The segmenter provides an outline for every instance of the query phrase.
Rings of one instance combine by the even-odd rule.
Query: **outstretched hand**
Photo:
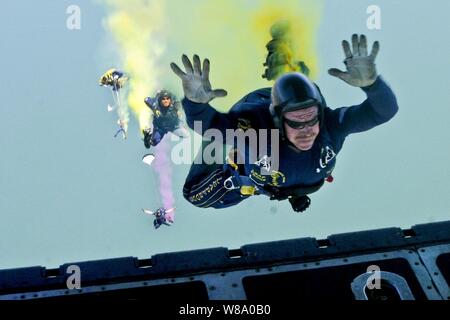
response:
[[[358,39],[358,34],[352,34],[352,51],[347,40],[341,41],[345,56],[344,64],[346,65],[347,71],[345,72],[335,68],[329,69],[328,71],[330,75],[337,77],[349,84],[358,87],[365,87],[369,86],[375,82],[377,75],[375,64],[375,59],[379,50],[379,42],[375,40],[370,55],[368,55],[367,39],[365,35],[361,35]]]
[[[197,103],[207,103],[217,97],[223,97],[227,95],[226,90],[220,89],[212,90],[209,78],[210,63],[208,59],[204,59],[203,63],[203,67],[201,67],[199,55],[193,55],[193,65],[187,56],[183,54],[182,57],[182,61],[185,68],[185,73],[173,61],[170,65],[174,73],[181,78],[184,92],[186,98]]]

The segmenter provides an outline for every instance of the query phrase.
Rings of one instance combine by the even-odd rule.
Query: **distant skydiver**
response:
[[[397,113],[398,109],[396,98],[393,92],[376,70],[375,59],[379,50],[379,42],[375,42],[369,55],[366,37],[353,34],[352,39],[352,50],[347,40],[342,42],[345,58],[346,72],[330,68],[329,74],[341,79],[352,86],[361,88],[367,96],[364,102],[358,105],[333,109],[329,108],[317,85],[300,72],[290,72],[282,75],[275,82],[272,88],[259,89],[248,94],[239,101],[226,113],[217,112],[209,103],[213,98],[226,96],[227,92],[222,89],[212,90],[209,79],[210,61],[205,59],[201,68],[200,57],[194,54],[193,65],[186,55],[181,56],[185,71],[181,70],[175,63],[170,64],[174,73],[181,78],[185,97],[182,102],[189,127],[194,129],[194,121],[202,121],[202,136],[205,130],[212,128],[219,129],[225,137],[227,129],[240,129],[244,131],[254,129],[258,132],[262,129],[276,129],[279,135],[275,142],[279,147],[278,158],[280,163],[274,167],[270,160],[277,156],[271,153],[273,145],[269,145],[265,155],[258,154],[257,161],[251,162],[252,146],[246,145],[244,149],[234,153],[241,156],[243,164],[236,163],[235,157],[229,156],[223,163],[205,164],[193,163],[183,189],[183,196],[195,206],[221,208],[232,206],[253,195],[265,194],[272,200],[289,200],[294,211],[303,211],[311,204],[308,195],[320,189],[325,181],[332,181],[331,174],[335,166],[336,157],[348,135],[365,131],[388,121]]]
[[[128,110],[126,104],[123,103],[121,94],[121,90],[127,82],[129,78],[125,74],[124,72],[114,69],[110,69],[101,76],[99,82],[99,86],[111,87],[114,103],[114,107],[108,104],[107,108],[108,112],[116,110],[119,118],[117,122],[119,126],[119,128],[113,137],[117,137],[121,132],[124,139],[128,138],[127,137],[128,123]]]
[[[102,75],[99,81],[99,85],[104,86],[109,86],[111,87],[113,91],[117,91],[124,86],[125,83],[127,82],[128,78],[124,73],[124,72],[111,68]]]
[[[174,221],[173,216],[173,212],[175,208],[166,209],[164,208],[158,208],[156,211],[152,211],[148,209],[142,209],[145,214],[154,215],[155,219],[154,221],[154,225],[155,229],[157,229],[163,224],[170,226]]]
[[[291,40],[293,36],[290,23],[284,19],[273,24],[270,29],[270,33],[273,38],[265,45],[268,52],[266,60],[263,64],[266,68],[262,77],[268,80],[274,80],[284,73],[297,71],[302,73],[307,76],[309,76],[309,69],[304,61],[296,60],[294,52],[295,50]]]
[[[171,132],[176,135],[183,138],[188,137],[187,129],[182,126],[180,118],[181,117],[181,113],[179,109],[179,103],[169,91],[163,90],[157,92],[155,98],[147,97],[144,101],[152,112],[153,118],[153,130],[150,128],[143,130],[144,138],[144,144],[147,149],[160,143],[166,133]]]

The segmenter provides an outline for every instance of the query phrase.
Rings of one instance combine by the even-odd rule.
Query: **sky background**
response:
[[[54,268],[64,263],[128,256],[148,259],[152,254],[216,247],[238,248],[246,244],[304,237],[324,238],[332,234],[388,227],[408,228],[412,225],[450,219],[450,158],[448,122],[450,118],[450,44],[448,40],[450,2],[445,0],[421,1],[393,1],[329,0],[323,1],[316,37],[318,75],[316,79],[331,108],[357,104],[365,100],[364,92],[326,74],[327,69],[333,67],[343,68],[341,40],[350,39],[351,33],[366,33],[370,44],[379,39],[381,47],[376,63],[379,72],[395,91],[399,105],[399,113],[389,122],[368,132],[348,137],[338,157],[334,173],[335,181],[311,196],[312,206],[303,214],[294,213],[288,202],[273,202],[262,196],[251,198],[234,207],[221,210],[196,208],[183,199],[181,192],[189,165],[173,166],[173,186],[177,211],[175,225],[154,230],[152,218],[141,213],[141,208],[156,208],[159,199],[151,169],[140,161],[145,152],[136,122],[130,122],[129,140],[113,139],[116,127],[114,114],[106,113],[106,105],[111,102],[111,94],[97,84],[98,78],[117,58],[111,38],[102,22],[107,14],[105,6],[97,1],[18,1],[3,1],[0,16],[1,51],[0,104],[1,133],[0,138],[0,269],[40,265]],[[67,7],[72,3],[81,7],[81,30],[66,29]],[[368,30],[366,8],[373,3],[381,8],[381,30]],[[180,40],[177,45],[169,45],[164,58],[168,61],[178,61],[182,53],[195,51]],[[214,65],[226,66],[227,57],[211,53],[211,74],[213,87],[221,87],[220,74],[214,73]],[[167,71],[162,82],[177,84],[177,94],[181,94],[181,84],[166,64]],[[172,18],[180,20],[191,12],[176,9],[176,2],[172,2]],[[214,39],[216,52],[230,45],[227,38]],[[260,73],[255,74],[255,89],[261,86]],[[231,97],[217,104],[233,104]],[[252,9],[250,0],[245,10]],[[235,78],[239,87],[239,73]],[[245,67],[238,72],[246,73]]]

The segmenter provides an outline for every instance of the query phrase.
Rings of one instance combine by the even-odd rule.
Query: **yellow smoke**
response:
[[[164,87],[175,92],[179,97],[183,96],[180,79],[171,71],[169,64],[173,61],[183,68],[181,62],[181,54],[185,53],[191,57],[196,52],[202,59],[208,57],[211,62],[210,78],[213,89],[222,88],[228,90],[228,97],[215,99],[211,104],[222,111],[226,111],[245,94],[258,88],[271,86],[272,83],[262,78],[267,52],[265,45],[271,40],[270,27],[279,20],[287,20],[291,24],[294,58],[305,62],[310,70],[310,75],[313,79],[318,73],[318,62],[315,42],[322,6],[321,1],[305,0],[191,0],[187,1],[171,0],[104,0],[109,9],[106,25],[116,40],[123,59],[123,68],[130,76],[130,91],[128,102],[131,109],[138,119],[141,128],[147,125],[149,116],[147,108],[142,102],[145,97]]]
[[[171,49],[170,57],[180,65],[180,53],[186,53],[190,56],[195,53],[199,54],[201,58],[208,57],[211,62],[211,70],[210,77],[213,88],[222,88],[228,91],[228,97],[215,99],[211,104],[222,111],[226,111],[238,100],[248,92],[259,88],[271,86],[272,83],[261,77],[264,72],[264,63],[267,55],[266,44],[271,40],[270,29],[273,24],[281,19],[288,20],[291,24],[293,42],[296,52],[296,57],[305,62],[310,69],[311,75],[314,79],[318,71],[315,41],[322,7],[321,1],[291,0],[281,0],[277,1],[269,0],[216,0],[212,1],[202,0],[192,0],[188,1],[169,1],[167,6],[173,18],[170,27],[171,40],[176,42]],[[174,77],[180,89],[179,80]]]
[[[255,31],[255,35],[260,36],[260,42],[266,43],[271,39],[267,28],[278,22],[286,22],[289,26],[289,32],[285,36],[291,39],[289,53],[292,49],[292,60],[297,61],[304,61],[308,67],[310,72],[309,77],[313,79],[317,77],[318,69],[318,55],[316,51],[316,35],[320,19],[321,4],[317,2],[300,1],[285,1],[283,5],[276,5],[272,2],[265,1],[265,3],[255,16],[253,20],[253,26]],[[261,32],[266,29],[266,33]]]
[[[163,1],[132,0],[123,1],[119,0],[105,0],[104,2],[109,9],[109,13],[105,21],[105,26],[112,34],[118,46],[118,50],[122,60],[121,67],[130,77],[128,91],[128,105],[137,119],[141,130],[149,125],[149,111],[143,102],[145,97],[152,95],[158,88],[158,77],[160,77],[158,65],[158,61],[164,51],[164,43],[158,39],[162,32],[164,26],[163,19],[165,14],[164,11]]]

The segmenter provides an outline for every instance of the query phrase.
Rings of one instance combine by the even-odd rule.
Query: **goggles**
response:
[[[294,129],[302,129],[306,127],[306,126],[311,127],[318,123],[319,121],[319,117],[317,114],[317,116],[312,119],[312,120],[304,122],[299,122],[287,119],[288,118],[284,118],[284,120],[288,126]]]

